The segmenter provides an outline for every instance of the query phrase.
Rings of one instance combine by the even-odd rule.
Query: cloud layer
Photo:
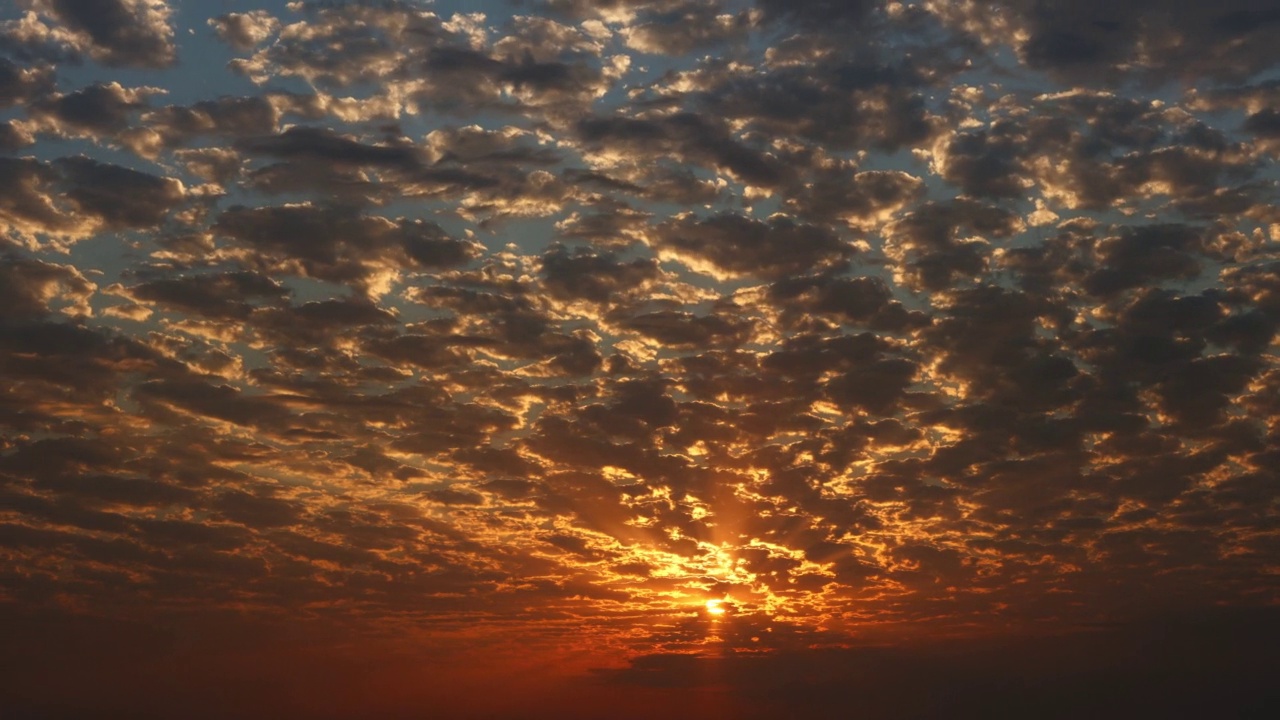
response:
[[[417,638],[440,653],[515,669],[511,643],[570,667],[634,666],[593,676],[604,684],[657,678],[693,656],[792,658],[809,650],[938,633],[987,637],[1265,605],[1280,601],[1280,365],[1280,235],[1275,10],[1268,2],[1130,3],[533,2],[454,13],[412,1],[266,4],[212,17],[160,1],[24,0],[0,17],[0,534],[0,612],[60,628],[93,622],[149,645],[142,628],[297,626],[316,637]],[[731,613],[709,617],[706,600],[724,598]]]

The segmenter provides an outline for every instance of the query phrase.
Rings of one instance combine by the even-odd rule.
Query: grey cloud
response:
[[[415,294],[415,299],[427,305],[451,309],[463,318],[479,322],[476,333],[466,338],[453,338],[452,343],[469,345],[480,351],[504,357],[544,361],[552,374],[587,375],[595,372],[603,361],[590,335],[580,331],[562,332],[549,316],[540,310],[524,287],[493,288],[489,291],[460,287],[425,287]]]
[[[654,118],[604,117],[584,119],[577,124],[577,131],[590,148],[626,149],[641,155],[670,155],[678,159],[689,159],[732,173],[745,183],[763,186],[776,185],[786,176],[786,170],[774,159],[736,139],[724,123],[707,116],[687,112]]]
[[[256,309],[254,301],[277,302],[288,294],[288,290],[265,276],[247,272],[235,272],[159,279],[142,283],[130,289],[130,294],[135,300],[161,303],[188,312],[209,317],[245,320]]]
[[[6,108],[38,98],[52,90],[54,84],[48,67],[20,65],[7,58],[0,57],[0,108]]]
[[[286,149],[262,139],[250,140],[244,138],[260,138],[274,131],[280,116],[274,105],[265,97],[221,97],[215,100],[200,101],[188,106],[168,106],[146,114],[142,118],[147,128],[159,134],[164,145],[179,146],[202,136],[226,137],[244,141],[249,152],[263,152],[277,156],[287,153]],[[299,137],[304,137],[308,131],[304,128],[290,129]],[[284,138],[277,142],[284,143]]]
[[[667,310],[651,312],[620,318],[619,324],[624,328],[655,340],[665,347],[673,349],[690,349],[741,345],[750,338],[752,329],[751,323],[730,316],[716,315],[698,316],[691,313]]]
[[[622,31],[629,46],[642,52],[680,55],[734,41],[740,41],[746,38],[751,27],[751,18],[747,12],[725,13],[726,8],[710,3],[685,2],[654,12],[646,12],[635,22]]]
[[[909,274],[908,281],[911,286],[932,290],[939,290],[950,286],[960,277],[980,276],[987,268],[990,238],[996,239],[1008,237],[1021,228],[1022,221],[1020,217],[1000,207],[963,199],[943,203],[925,202],[888,227],[888,250],[901,257],[900,261]],[[978,233],[970,237],[961,236],[962,231]]]
[[[34,136],[20,128],[12,121],[0,122],[0,152],[11,153],[34,143]]]
[[[923,145],[935,133],[935,123],[920,91],[931,82],[913,61],[889,62],[874,58],[823,55],[818,62],[796,62],[752,74],[735,73],[718,79],[697,98],[713,116],[736,119],[769,136],[794,136],[835,149],[873,147],[889,151]]]
[[[908,358],[898,357],[889,344],[869,332],[856,335],[845,335],[829,338],[799,335],[788,338],[779,349],[769,354],[762,363],[765,368],[783,377],[793,378],[814,389],[807,391],[815,394],[819,387],[824,397],[842,408],[859,408],[878,415],[893,415],[898,404],[906,399],[906,392],[918,371],[917,364]]]
[[[1201,272],[1201,264],[1197,251],[1204,249],[1201,234],[1193,227],[1172,224],[1147,226],[1140,228],[1123,228],[1120,235],[1104,238],[1096,248],[1100,257],[1099,268],[1084,279],[1084,287],[1090,292],[1101,295],[1109,295],[1124,289],[1145,285],[1157,280],[1193,278]]]
[[[85,214],[98,218],[105,227],[113,229],[154,227],[160,225],[172,210],[182,205],[187,197],[183,186],[176,180],[108,163],[102,163],[86,156],[76,156],[55,160],[55,166],[60,170],[67,185],[66,196]]]
[[[51,196],[59,173],[47,164],[32,158],[0,158],[0,200],[0,216],[5,220],[10,232],[27,228],[35,232],[51,233],[73,229],[76,225],[75,219],[65,214],[55,205]]]
[[[58,21],[87,45],[89,55],[105,65],[150,68],[165,67],[176,63],[176,50],[173,40],[173,29],[169,22],[170,9],[164,2],[146,3],[133,0],[38,0],[34,5],[39,11]]]
[[[71,93],[43,98],[34,103],[29,112],[33,117],[50,119],[57,127],[92,136],[107,137],[119,133],[129,126],[131,116],[147,104],[116,83],[91,85]]]
[[[412,167],[418,163],[415,154],[411,149],[402,147],[366,145],[348,137],[344,137],[328,129],[313,127],[293,127],[280,134],[244,139],[237,146],[245,153],[266,155],[287,160],[300,160],[348,166],[364,166],[394,168]],[[263,124],[269,105],[254,113],[260,118],[254,125]],[[261,105],[260,101],[246,100],[250,104]]]
[[[586,103],[595,92],[609,84],[591,42],[580,30],[533,17],[512,23],[504,37],[493,43],[491,52],[479,50],[461,27],[406,2],[333,6],[316,3],[298,6],[306,19],[284,28],[278,41],[248,59],[234,61],[231,66],[261,81],[274,74],[302,77],[328,90],[368,83],[404,87],[403,100],[415,107],[430,107],[436,111],[461,112],[479,106],[557,116]]]
[[[774,22],[781,21],[793,22],[807,29],[823,31],[835,25],[842,28],[864,21],[881,3],[877,0],[802,0],[789,2],[785,0],[757,0],[756,4],[764,13],[766,21]]]
[[[609,253],[600,254],[580,249],[571,252],[563,246],[554,246],[542,257],[541,268],[546,280],[546,286],[553,295],[568,299],[583,299],[598,303],[616,301],[626,294],[641,288],[647,283],[657,278],[659,273],[656,262],[646,259],[623,261]]]
[[[1238,80],[1248,78],[1277,61],[1274,45],[1267,40],[1267,30],[1280,22],[1280,13],[1267,0],[1231,0],[1209,6],[1195,1],[1170,3],[1136,2],[1121,5],[1095,1],[1059,5],[1016,0],[1000,3],[1015,27],[1026,33],[1026,39],[1017,48],[1023,60],[1031,67],[1079,81],[1115,80],[1123,69],[1145,73],[1160,79],[1205,76],[1215,79]],[[965,12],[975,12],[981,5],[964,5]]]
[[[397,196],[458,196],[467,191],[484,191],[471,210],[478,213],[501,209],[503,202],[550,192],[555,202],[555,183],[532,182],[530,176],[514,172],[514,168],[494,168],[493,163],[513,164],[521,159],[519,154],[504,158],[476,159],[475,165],[485,172],[478,172],[458,165],[457,158],[446,154],[430,162],[430,152],[440,153],[440,147],[421,148],[400,140],[382,144],[367,144],[324,128],[293,127],[277,135],[243,138],[234,147],[247,159],[272,156],[283,161],[253,169],[250,174],[250,183],[258,189],[271,194],[314,192],[343,204],[384,203]],[[376,179],[371,179],[367,170],[377,170]]]
[[[873,226],[885,217],[919,198],[923,191],[923,184],[920,179],[901,171],[884,171],[874,170],[858,172],[843,168],[817,169],[807,180],[804,187],[788,193],[787,203],[799,217],[813,221],[843,220],[851,224]]]
[[[229,520],[255,528],[269,528],[292,525],[300,519],[302,514],[300,504],[268,496],[261,496],[238,490],[229,490],[218,495],[210,504],[211,508]]]
[[[919,311],[910,311],[894,298],[890,285],[878,277],[847,277],[814,276],[785,278],[770,285],[770,296],[782,306],[784,320],[790,325],[801,326],[815,314],[833,315],[842,321],[866,325],[876,330],[898,332],[927,325],[932,321],[927,315]]]
[[[287,423],[290,413],[283,405],[270,398],[246,395],[238,389],[225,384],[215,385],[201,379],[187,379],[157,380],[141,384],[135,388],[134,395],[142,403],[163,412],[163,406],[171,406],[200,415],[227,421],[244,426],[256,426],[269,429]]]
[[[729,274],[774,277],[815,271],[838,266],[854,255],[854,248],[825,227],[797,222],[784,216],[776,216],[763,221],[741,215],[724,213],[703,219],[688,215],[665,222],[656,229],[658,247],[707,262],[716,268]]]
[[[0,257],[0,321],[24,321],[37,319],[49,314],[51,302],[70,301],[70,308],[78,306],[83,310],[88,299],[96,287],[73,267],[13,256]]]
[[[452,266],[467,262],[476,253],[473,244],[451,238],[435,224],[417,220],[395,220],[312,206],[284,206],[256,208],[234,207],[222,212],[214,226],[214,230],[260,252],[259,261],[266,269],[290,271],[333,282],[364,286],[377,270],[395,270]]]

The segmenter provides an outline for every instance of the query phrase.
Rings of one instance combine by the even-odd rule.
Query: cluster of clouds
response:
[[[1280,549],[1280,369],[1274,361],[1280,306],[1278,14],[1272,2],[735,2],[553,0],[447,16],[413,2],[300,3],[196,19],[160,0],[24,0],[0,22],[0,544],[0,604],[122,616],[228,610],[472,633],[513,626],[572,644],[586,627],[599,644],[631,651],[684,652],[707,643],[706,597],[734,599],[718,638],[735,647],[800,647],[868,627],[1108,620],[1147,602],[1173,607],[1276,602]],[[184,79],[214,72],[224,93],[166,105]],[[225,69],[184,65],[184,41],[220,42]]]

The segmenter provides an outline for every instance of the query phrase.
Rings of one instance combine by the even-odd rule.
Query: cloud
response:
[[[21,65],[3,57],[0,61],[0,107],[10,107],[37,97],[53,88],[48,67]]]
[[[854,255],[854,248],[839,238],[834,232],[821,226],[798,223],[784,216],[775,216],[766,221],[726,213],[702,219],[686,214],[668,221],[656,229],[656,246],[692,264],[733,275],[751,274],[772,277],[815,271],[835,266]]]
[[[563,246],[554,246],[541,258],[541,268],[545,277],[548,291],[554,295],[567,299],[581,299],[601,303],[619,299],[622,295],[642,287],[658,277],[659,271],[656,263],[651,260],[639,259],[623,262],[610,253],[598,254],[580,249],[572,253]]]
[[[750,12],[739,12],[733,15],[719,11],[726,9],[712,4],[683,3],[675,7],[657,12],[645,13],[639,21],[626,27],[622,32],[627,46],[641,52],[656,54],[680,55],[732,41],[740,41],[745,39],[751,23]]]
[[[698,114],[683,113],[652,119],[618,117],[587,119],[579,122],[577,129],[588,149],[597,148],[617,152],[664,156],[704,163],[731,174],[744,183],[762,186],[774,185],[781,180],[785,172],[775,160],[746,146],[734,138],[723,123]]]
[[[1118,80],[1125,71],[1162,80],[1207,78],[1238,81],[1254,75],[1277,61],[1274,50],[1265,39],[1268,29],[1280,20],[1273,6],[1256,0],[1235,0],[1212,6],[1191,2],[1159,3],[1141,2],[1118,5],[1101,2],[1085,2],[1064,6],[1016,0],[1000,3],[1000,12],[992,12],[973,2],[937,7],[941,14],[968,29],[976,29],[985,42],[1003,44],[1009,36],[1020,37],[1014,46],[1027,66],[1075,81],[1110,81]]]
[[[277,301],[288,293],[286,288],[266,277],[247,272],[234,272],[176,278],[163,278],[142,283],[130,289],[129,294],[133,299],[144,302],[155,302],[172,306],[186,312],[203,316],[243,320],[248,318],[256,308],[252,300],[263,299],[268,302]]]
[[[395,220],[309,205],[290,205],[258,208],[232,207],[221,213],[212,230],[239,243],[254,253],[246,257],[251,263],[268,269],[367,288],[376,284],[379,273],[397,272],[402,268],[447,267],[465,262],[475,254],[475,245],[449,237],[439,226],[418,220]]]
[[[417,114],[423,107],[464,113],[474,106],[560,118],[605,92],[622,67],[601,60],[599,43],[581,30],[543,18],[515,17],[500,37],[490,39],[481,15],[457,14],[447,19],[404,2],[339,6],[310,3],[294,6],[305,18],[282,27],[276,42],[248,58],[233,61],[231,67],[261,84],[272,77],[299,77],[322,89],[333,90],[375,82],[382,90],[377,101],[391,117]]]
[[[101,714],[308,717],[442,714],[449,717],[630,716],[938,715],[1123,714],[1267,702],[1264,683],[1233,650],[1280,596],[1275,576],[1280,234],[1270,8],[1233,0],[1223,4],[866,3],[645,0],[527,2],[451,14],[413,2],[292,3],[278,8],[29,0],[0,10],[0,563],[0,626],[20,674],[0,679],[0,705],[32,716]]]
[[[254,10],[247,13],[229,13],[209,19],[208,24],[222,40],[238,50],[243,51],[251,50],[279,31],[281,25],[279,21],[264,10]]]
[[[187,188],[178,180],[95,160],[84,155],[62,157],[50,163],[30,158],[0,158],[8,169],[6,201],[0,202],[0,216],[8,233],[29,243],[37,243],[43,237],[58,242],[80,239],[98,230],[112,230],[156,228],[171,217],[170,213],[186,204],[190,197]]]
[[[0,310],[0,318],[11,321],[33,319],[48,315],[51,303],[68,303],[64,310],[88,314],[89,301],[97,287],[90,282],[74,267],[9,256],[0,261],[0,273],[5,278],[0,288],[4,310]]]
[[[737,121],[769,137],[789,136],[838,150],[872,147],[889,151],[923,144],[934,133],[935,123],[921,92],[933,82],[933,72],[946,73],[945,65],[926,72],[914,59],[827,52],[815,46],[797,47],[792,58],[777,53],[772,63],[757,69],[732,67],[721,70],[708,68],[696,95],[710,115]]]
[[[104,138],[116,135],[127,129],[134,113],[147,105],[145,98],[149,93],[145,90],[127,89],[116,83],[91,85],[69,94],[42,98],[30,108],[29,114],[50,131],[65,136],[84,136],[94,138]]]
[[[74,50],[86,53],[95,60],[109,66],[160,68],[175,64],[177,57],[170,18],[172,11],[166,3],[149,0],[107,0],[100,2],[81,0],[33,0],[30,4],[32,9],[66,29],[69,34],[69,44]]]
[[[105,228],[111,229],[156,227],[165,219],[170,211],[182,204],[187,197],[186,189],[180,181],[94,160],[84,156],[61,158],[56,163],[67,185],[66,196],[81,213],[97,219]]]

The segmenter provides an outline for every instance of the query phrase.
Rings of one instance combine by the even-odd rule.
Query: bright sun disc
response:
[[[706,600],[706,608],[707,612],[713,615],[724,615],[726,612],[726,608],[723,600],[717,599]]]

